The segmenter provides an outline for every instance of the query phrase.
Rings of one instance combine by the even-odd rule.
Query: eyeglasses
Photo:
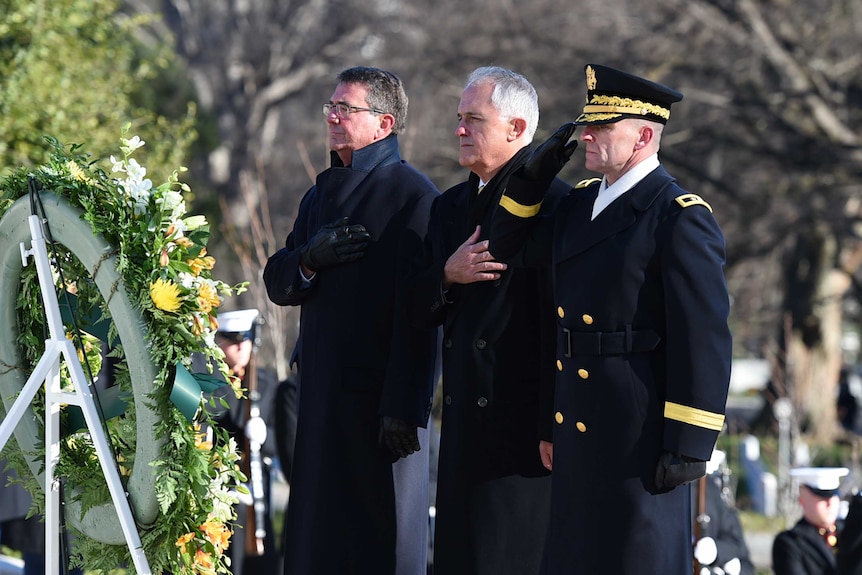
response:
[[[365,111],[377,114],[383,114],[387,113],[378,109],[354,106],[344,103],[328,103],[323,104],[322,109],[324,116],[328,117],[333,110],[334,110],[337,117],[342,118],[347,118],[352,112],[361,112]]]

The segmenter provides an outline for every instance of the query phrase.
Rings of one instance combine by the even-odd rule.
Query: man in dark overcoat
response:
[[[508,270],[487,251],[487,238],[492,216],[512,171],[520,167],[531,152],[530,145],[540,114],[535,89],[523,76],[499,67],[482,67],[471,73],[458,108],[459,163],[471,170],[468,180],[444,192],[434,203],[426,245],[426,267],[411,283],[411,311],[421,325],[443,325],[443,404],[437,481],[434,550],[434,572],[443,575],[526,575],[538,573],[549,511],[550,479],[538,452],[541,437],[549,441],[552,427],[551,389],[546,390],[546,410],[540,408],[540,385],[552,388],[554,324],[549,277],[545,271],[533,269]],[[561,180],[550,194],[549,208],[567,187]]]
[[[491,235],[490,251],[511,265],[550,265],[553,272],[557,330],[555,425],[552,449],[552,508],[545,565],[547,573],[568,575],[689,573],[692,568],[690,482],[703,475],[723,423],[730,374],[731,338],[728,326],[729,300],[724,275],[724,239],[709,206],[703,199],[680,188],[658,161],[659,142],[672,105],[683,95],[665,86],[604,66],[587,65],[587,104],[574,125],[585,125],[579,140],[585,149],[585,167],[604,177],[577,185],[548,218],[539,215],[544,189],[566,160],[565,145],[575,126],[564,126],[535,153],[521,172],[513,176],[501,202]]]
[[[329,132],[332,165],[318,177],[301,202],[295,223],[284,247],[270,258],[263,274],[270,299],[279,305],[301,305],[300,334],[298,341],[299,404],[291,488],[285,525],[284,572],[290,575],[396,574],[396,545],[410,545],[416,565],[398,565],[398,573],[424,572],[427,553],[428,496],[427,449],[420,450],[417,428],[426,428],[433,394],[437,331],[410,327],[402,288],[411,251],[420,251],[431,203],[439,193],[429,180],[399,157],[397,134],[404,129],[408,101],[399,79],[387,71],[361,67],[343,71],[330,101],[324,106]],[[392,465],[400,456],[418,463],[421,471],[408,485],[396,485]]]

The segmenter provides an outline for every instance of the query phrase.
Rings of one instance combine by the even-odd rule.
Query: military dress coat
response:
[[[432,200],[439,195],[433,183],[399,157],[397,139],[394,135],[353,152],[352,165],[345,167],[333,152],[332,167],[318,175],[316,182],[303,198],[286,245],[269,259],[263,275],[269,298],[278,305],[301,305],[300,330],[296,354],[299,376],[298,417],[290,495],[285,526],[285,573],[292,575],[391,574],[395,572],[396,515],[391,454],[380,441],[380,415],[389,415],[425,428],[429,415],[434,382],[436,331],[408,326],[401,286],[411,250],[421,251]],[[372,238],[362,259],[319,271],[310,282],[303,281],[300,272],[300,250],[321,227],[345,216],[350,224],[363,224]],[[427,522],[428,500],[415,502],[421,514],[415,520]]]
[[[775,575],[833,575],[837,573],[836,549],[829,546],[824,538],[820,533],[819,529],[802,518],[789,530],[779,533],[773,542],[772,555],[772,567]]]
[[[667,451],[708,461],[723,423],[730,371],[731,337],[727,323],[729,301],[724,275],[724,239],[708,205],[700,198],[681,189],[661,165],[590,220],[600,180],[579,184],[548,218],[537,214],[543,193],[528,186],[510,186],[501,201],[491,239],[491,252],[514,265],[551,265],[557,316],[554,456],[551,516],[545,570],[553,575],[688,573],[692,566],[690,485],[682,485],[669,491],[656,489],[655,470],[660,453]]]
[[[549,511],[550,485],[538,452],[539,437],[551,440],[554,324],[550,280],[546,270],[524,269],[503,271],[501,279],[454,286],[442,294],[443,269],[446,261],[481,224],[481,240],[487,239],[493,215],[511,171],[522,165],[531,148],[525,147],[477,194],[478,176],[471,174],[468,180],[444,192],[434,203],[426,246],[427,267],[411,282],[411,308],[415,319],[425,325],[443,325],[443,400],[437,483],[434,552],[434,571],[442,575],[471,575],[482,573],[529,575],[538,572]],[[548,209],[570,187],[558,180],[548,198]],[[547,400],[543,412],[540,401],[543,396]],[[539,392],[544,383],[545,395]]]

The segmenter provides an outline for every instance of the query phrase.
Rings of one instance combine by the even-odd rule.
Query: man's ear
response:
[[[655,133],[653,128],[647,124],[641,127],[639,132],[640,134],[638,141],[636,142],[635,149],[638,150],[643,148],[650,144],[654,137]]]
[[[382,114],[379,116],[380,120],[380,129],[384,131],[391,131],[394,127],[395,121],[395,117],[391,114]]]
[[[510,120],[509,141],[513,141],[523,136],[526,130],[527,124],[526,120],[519,118],[514,118]]]

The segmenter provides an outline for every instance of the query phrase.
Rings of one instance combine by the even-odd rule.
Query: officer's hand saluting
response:
[[[541,187],[547,188],[571,157],[578,145],[578,140],[570,140],[577,126],[570,122],[563,125],[546,141],[537,147],[525,164],[515,175],[520,178],[536,184]]]
[[[312,237],[301,252],[302,264],[313,272],[360,259],[364,256],[365,250],[370,239],[370,235],[362,224],[347,225],[348,217],[343,217],[336,221],[325,225]]]

